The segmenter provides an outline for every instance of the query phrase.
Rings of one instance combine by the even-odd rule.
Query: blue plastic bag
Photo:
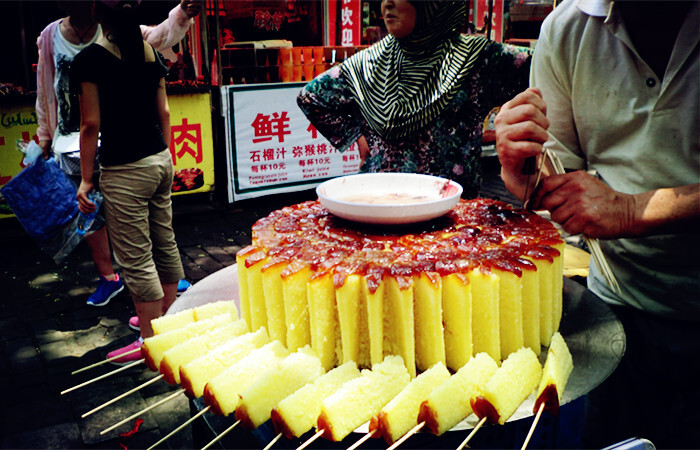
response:
[[[57,163],[51,159],[47,160],[40,157],[32,164],[23,170],[2,188],[1,193],[24,228],[30,235],[41,243],[51,238],[61,227],[75,218],[79,211],[76,196],[77,191],[74,185],[60,169]]]

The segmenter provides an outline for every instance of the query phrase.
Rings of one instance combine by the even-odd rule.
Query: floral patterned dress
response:
[[[342,74],[343,65],[335,66],[308,83],[299,94],[297,102],[312,124],[341,152],[347,150],[361,135],[366,138],[370,153],[361,168],[361,172],[397,172],[430,174],[451,179],[461,184],[464,189],[463,198],[478,197],[480,181],[479,174],[483,122],[492,108],[500,106],[528,87],[531,50],[496,43],[492,43],[484,48],[471,78],[465,80],[447,108],[431,123],[413,135],[387,141],[368,126]]]

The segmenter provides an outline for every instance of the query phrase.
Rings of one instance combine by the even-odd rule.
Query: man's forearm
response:
[[[635,216],[632,234],[640,236],[684,232],[697,232],[700,221],[700,184],[696,184],[670,188],[665,188],[634,195],[635,205]]]

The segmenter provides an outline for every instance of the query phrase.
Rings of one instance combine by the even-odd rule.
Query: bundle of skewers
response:
[[[572,357],[562,336],[557,332],[552,337],[543,370],[536,354],[530,348],[523,348],[511,354],[501,365],[485,353],[478,353],[453,375],[441,361],[412,379],[401,357],[389,355],[370,369],[360,370],[352,360],[325,372],[319,358],[308,345],[290,353],[279,341],[271,340],[265,328],[250,331],[246,322],[239,317],[234,301],[219,301],[152,320],[155,336],[146,339],[140,350],[143,358],[119,369],[63,391],[64,394],[139,364],[145,364],[161,373],[139,386],[85,413],[85,417],[159,380],[181,385],[181,390],[103,430],[104,434],[181,395],[191,398],[203,397],[206,407],[150,447],[155,448],[207,412],[227,416],[234,414],[236,421],[203,448],[208,448],[238,426],[254,429],[270,420],[277,434],[264,449],[270,449],[281,438],[298,439],[315,429],[315,433],[297,448],[303,449],[319,438],[341,441],[362,425],[368,424],[368,432],[348,449],[356,449],[372,437],[383,438],[392,450],[396,448],[416,433],[423,430],[440,436],[473,413],[479,421],[457,450],[465,447],[477,430],[487,422],[503,425],[536,389],[535,419],[522,448],[526,447],[543,410],[557,416],[563,392],[573,367]],[[99,363],[73,373],[96,367]]]

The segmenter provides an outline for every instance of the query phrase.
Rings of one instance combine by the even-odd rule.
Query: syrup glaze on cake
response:
[[[275,267],[282,284],[309,285],[324,283],[327,289],[311,289],[307,292],[328,292],[327,308],[335,308],[336,324],[326,324],[326,330],[338,329],[337,336],[327,336],[328,330],[316,339],[333,339],[334,355],[324,351],[326,369],[350,359],[365,367],[380,361],[387,354],[398,354],[404,358],[411,374],[415,376],[415,363],[423,371],[441,359],[454,371],[466,362],[465,355],[486,351],[498,361],[525,344],[539,353],[539,343],[546,345],[554,329],[543,329],[544,338],[535,343],[523,341],[523,327],[540,329],[540,322],[549,323],[548,328],[558,326],[561,307],[561,252],[563,241],[552,224],[536,215],[494,200],[462,200],[445,216],[428,222],[407,226],[382,227],[357,224],[334,217],[317,200],[283,208],[256,222],[252,229],[252,244],[238,252],[242,315],[253,327],[267,326],[264,308],[266,301],[260,274]],[[306,299],[299,289],[285,289],[291,293],[284,297],[285,311],[294,317],[285,317],[287,345],[295,341],[291,351],[308,342],[318,353],[321,343],[314,342],[313,322],[321,302]],[[435,315],[435,304],[422,308],[413,302],[433,302],[444,310],[466,311],[472,317],[450,318]],[[461,337],[459,342],[449,341],[459,326],[472,328],[470,338]],[[418,316],[418,311],[432,311],[431,318]],[[443,281],[450,279],[452,288],[443,289]],[[459,294],[455,294],[454,279],[459,279]],[[307,305],[303,315],[298,309],[298,304]],[[353,346],[352,352],[342,350],[349,345]],[[287,308],[288,304],[297,304],[296,309]],[[427,321],[434,322],[434,326],[425,326]],[[527,280],[523,289],[523,271]],[[533,283],[531,274],[538,275]]]

